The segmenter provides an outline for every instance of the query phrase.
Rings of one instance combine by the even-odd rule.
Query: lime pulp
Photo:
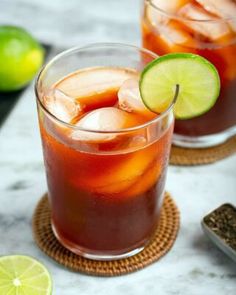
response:
[[[15,255],[5,256],[0,257],[0,294],[17,295],[52,295],[52,282],[51,277],[47,269],[39,262],[31,257],[27,256]]]
[[[220,89],[220,80],[219,75],[215,67],[208,61],[204,58],[198,55],[189,53],[174,53],[161,56],[150,63],[146,66],[141,74],[140,83],[140,91],[142,99],[147,108],[156,113],[161,113],[168,109],[172,103],[176,92],[176,86],[179,85],[179,93],[174,108],[175,117],[179,119],[190,119],[202,115],[211,109],[214,105],[219,95]]]

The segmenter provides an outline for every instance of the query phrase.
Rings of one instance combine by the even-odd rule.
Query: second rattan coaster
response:
[[[180,221],[180,217],[178,209],[170,195],[166,193],[161,213],[159,225],[151,242],[147,245],[143,251],[131,257],[114,261],[96,261],[87,259],[80,256],[76,255],[62,246],[58,241],[54,235],[51,226],[51,214],[47,194],[40,200],[34,212],[32,226],[33,224],[33,232],[35,240],[38,246],[49,256],[62,265],[70,269],[92,275],[105,276],[113,276],[125,274],[133,272],[143,268],[156,261],[168,252],[174,243],[179,229]]]
[[[186,166],[206,164],[214,163],[215,162],[225,158],[235,153],[236,153],[236,136],[229,139],[229,140],[222,144],[214,147],[208,148],[198,148],[194,149],[188,148],[184,148],[178,147],[173,145],[171,149],[170,164],[177,165],[182,165]]]

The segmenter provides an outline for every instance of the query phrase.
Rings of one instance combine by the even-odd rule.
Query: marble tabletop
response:
[[[236,293],[236,265],[210,242],[203,234],[200,224],[201,219],[204,215],[224,202],[236,203],[236,155],[212,165],[193,167],[169,167],[167,188],[172,194],[181,212],[181,227],[176,243],[170,252],[158,262],[138,272],[120,277],[108,278],[93,277],[69,271],[54,262],[38,249],[33,240],[31,229],[31,220],[33,211],[39,199],[46,190],[46,186],[37,119],[33,84],[27,90],[3,126],[0,130],[0,255],[15,254],[27,254],[35,257],[44,263],[52,274],[54,283],[54,295],[75,295],[79,294],[90,295],[104,295],[108,294],[119,295],[163,294],[172,295],[214,295],[218,294],[231,295]],[[98,1],[90,0],[51,1],[45,0],[0,0],[1,23],[6,23],[24,26],[43,42],[66,48],[93,42],[112,41],[140,44],[139,23],[140,0],[102,0]]]

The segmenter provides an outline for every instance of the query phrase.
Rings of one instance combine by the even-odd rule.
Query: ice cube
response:
[[[196,0],[199,4],[203,6],[206,10],[222,18],[223,19],[229,19],[227,20],[226,20],[230,25],[232,29],[236,32],[236,2],[231,0]]]
[[[119,108],[125,111],[130,112],[136,112],[149,115],[154,116],[154,113],[150,112],[146,107],[142,101],[140,94],[139,87],[139,83],[137,79],[129,79],[124,82],[118,92],[119,106]]]
[[[191,20],[199,20],[197,21],[185,21],[184,24],[190,28],[192,30],[212,40],[216,40],[229,34],[230,30],[227,24],[223,22],[218,22],[218,18],[211,15],[201,8],[194,4],[189,3],[181,8],[178,13],[179,15]]]
[[[152,3],[158,8],[159,8],[164,11],[170,13],[174,13],[182,6],[186,4],[190,0],[169,0],[171,1],[163,0],[153,0]]]
[[[146,149],[142,149],[134,153],[128,154],[118,163],[107,169],[102,173],[95,178],[89,181],[88,187],[98,193],[103,194],[114,194],[126,191],[128,189],[134,185],[138,180],[142,183],[142,178],[145,173],[150,166],[156,161],[156,157],[157,153],[156,150],[156,146],[152,146],[148,151]]]
[[[80,119],[76,125],[78,127],[87,130],[94,130],[98,132],[92,132],[80,130],[73,131],[71,136],[73,140],[78,140],[88,142],[103,142],[107,141],[112,140],[117,137],[116,131],[120,129],[128,128],[137,125],[138,123],[134,117],[130,114],[122,110],[118,109],[114,107],[106,107],[108,108],[103,108],[95,110],[87,114],[81,119]],[[114,133],[110,132],[111,133],[102,133],[102,131],[114,131]]]
[[[55,88],[51,90],[44,96],[43,103],[48,110],[56,117],[61,120],[67,123],[71,123],[71,122],[79,113],[80,109],[79,105],[76,104],[75,100],[71,97],[70,97],[60,90],[59,90]]]
[[[90,68],[86,70],[78,71],[64,79],[60,83],[56,84],[59,89],[70,96],[75,98],[79,101],[84,98],[89,98],[94,95],[99,95],[97,94],[105,93],[109,90],[114,89],[118,91],[119,88],[125,80],[135,77],[139,74],[133,70],[129,69],[119,68],[114,68],[98,67],[96,68]]]
[[[175,21],[172,21],[167,24],[159,28],[161,38],[167,42],[169,46],[180,45],[193,48],[195,47],[195,43],[193,39],[189,34],[179,27]]]
[[[145,171],[143,175],[141,175],[139,179],[138,177],[131,187],[129,187],[125,194],[127,195],[125,196],[131,196],[140,195],[146,192],[155,185],[155,184],[160,177],[163,168],[162,168],[161,164],[154,161],[152,165]]]
[[[164,44],[157,49],[158,51],[163,47],[167,47],[165,51],[185,51],[185,47],[188,48],[195,48],[196,46],[195,42],[191,35],[182,27],[180,23],[163,14],[156,10],[150,5],[147,9],[146,15],[148,23],[160,34],[155,37],[162,39],[160,40]],[[184,46],[182,48],[175,47],[176,45]],[[155,43],[155,39],[151,42]],[[168,2],[170,1],[165,1]]]
[[[155,27],[159,26],[161,24],[165,24],[169,22],[170,18],[168,14],[175,14],[178,10],[181,7],[186,4],[189,0],[173,0],[169,1],[163,0],[154,0],[152,1],[153,5],[147,5],[146,8],[146,13],[147,17],[151,24]],[[164,13],[156,9],[158,8],[167,13],[167,14]]]

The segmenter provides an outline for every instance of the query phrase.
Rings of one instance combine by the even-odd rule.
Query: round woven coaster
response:
[[[173,145],[171,149],[170,164],[177,165],[184,165],[186,166],[197,165],[213,163],[220,160],[225,158],[235,153],[236,153],[236,136],[229,139],[229,140],[222,144],[215,147],[207,148],[198,148],[194,149],[188,148],[184,148],[178,147]]]
[[[37,244],[42,251],[62,265],[70,269],[92,275],[105,276],[113,276],[125,274],[133,272],[143,268],[159,259],[170,250],[174,243],[177,236],[180,223],[180,217],[178,209],[170,195],[166,192],[160,218],[159,225],[153,238],[143,251],[131,257],[114,261],[96,261],[84,258],[73,253],[62,246],[57,240],[54,235],[51,227],[50,210],[47,194],[40,200],[34,212],[32,224],[34,237]]]

